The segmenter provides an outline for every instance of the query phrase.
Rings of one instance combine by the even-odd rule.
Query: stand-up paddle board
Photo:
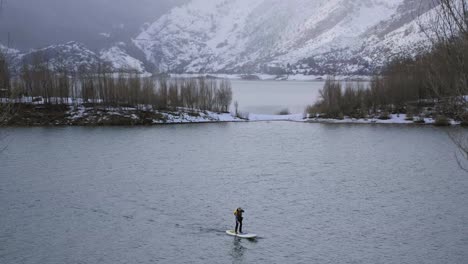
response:
[[[246,233],[242,233],[236,234],[234,230],[227,230],[226,233],[231,236],[239,237],[240,238],[253,239],[257,237],[257,235],[256,234]]]

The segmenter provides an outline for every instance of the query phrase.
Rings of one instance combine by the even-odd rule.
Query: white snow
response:
[[[422,117],[415,116],[413,120],[406,120],[407,114],[392,114],[388,120],[381,120],[376,118],[362,119],[357,119],[346,117],[342,120],[336,119],[329,119],[308,117],[302,113],[298,113],[286,115],[275,115],[257,114],[251,113],[247,115],[246,119],[235,117],[233,113],[219,113],[208,111],[194,111],[190,109],[181,108],[176,111],[153,111],[163,115],[165,120],[154,120],[153,124],[173,124],[196,123],[233,122],[256,122],[279,121],[305,122],[318,123],[353,124],[416,124],[414,120],[418,120]],[[62,102],[70,105],[70,110],[66,113],[69,115],[68,119],[74,121],[84,118],[96,116],[96,112],[96,108],[92,107],[86,108],[83,104],[83,100],[79,99],[75,100],[68,98],[63,99],[59,98],[51,98],[51,102]],[[105,119],[109,116],[121,116],[128,117],[134,120],[140,119],[136,114],[136,108],[113,108],[105,107],[105,114],[102,110],[98,110],[97,113],[100,117]],[[19,103],[28,103],[38,105],[44,104],[44,100],[40,98],[33,101],[33,97],[25,97],[13,101]],[[432,125],[436,123],[433,118],[423,118],[425,125]],[[460,125],[461,121],[449,120],[451,125]],[[146,109],[151,112],[152,106],[140,106],[141,109]],[[7,103],[12,100],[2,98],[0,103]],[[99,104],[99,101],[94,102]]]
[[[111,62],[112,66],[117,69],[127,70],[131,71],[135,71],[141,73],[145,73],[145,67],[141,61],[128,55],[123,49],[126,45],[123,43],[119,43],[106,50],[102,50],[100,54],[100,58],[105,61]]]
[[[99,55],[97,54],[86,47],[84,44],[73,41],[62,44],[52,45],[39,49],[34,49],[23,53],[14,49],[9,49],[0,44],[0,51],[10,56],[10,59],[17,68],[21,67],[23,57],[32,55],[38,52],[42,52],[45,54],[52,54],[48,61],[48,65],[52,69],[65,66],[69,70],[78,70],[80,66],[90,67],[102,61],[110,63],[116,70],[134,70],[143,74],[147,74],[143,63],[137,59],[132,57],[126,53],[125,49],[126,45],[122,42],[116,44],[110,48],[102,50]]]
[[[285,0],[214,0],[210,1],[200,0],[192,0],[188,4],[174,9],[143,30],[133,41],[145,54],[148,60],[152,62],[162,71],[184,70],[186,72],[214,72],[238,68],[246,64],[260,63],[267,65],[284,67],[288,63],[296,63],[302,59],[313,57],[324,63],[332,59],[351,60],[355,57],[364,58],[371,63],[375,62],[380,65],[387,52],[394,53],[404,49],[411,53],[423,46],[424,40],[418,30],[413,29],[417,19],[400,28],[394,28],[388,32],[378,26],[384,22],[402,19],[398,14],[410,6],[410,2],[402,0],[362,0],[358,1],[340,0]],[[362,67],[349,62],[339,66],[343,72],[358,72]]]
[[[258,77],[258,80],[265,81],[275,81],[273,80],[282,81],[319,81],[326,80],[327,78],[333,76],[325,75],[307,75],[301,74],[281,75],[277,75],[254,73],[256,74],[249,74],[249,75]],[[218,74],[214,73],[194,74],[169,74],[173,78],[182,78],[205,77],[211,77],[223,79],[235,80],[239,80],[243,79],[243,75],[237,74]],[[338,80],[358,80],[369,81],[371,77],[360,75],[336,75],[332,77]]]
[[[162,113],[166,120],[166,121],[155,120],[154,123],[167,124],[172,124],[195,123],[200,123],[223,122],[245,122],[246,120],[234,117],[232,114],[226,113],[218,113],[207,111],[205,112],[200,112],[198,116],[191,115],[187,112],[172,113],[172,112],[165,113],[165,112]]]
[[[16,49],[10,48],[9,48],[5,46],[0,43],[0,52],[4,53],[5,54],[18,54],[20,51]]]
[[[99,33],[99,35],[105,38],[110,38],[111,36],[111,34],[110,33],[102,32],[103,33]]]
[[[390,119],[386,120],[381,120],[376,118],[364,119],[355,119],[346,117],[342,120],[336,119],[312,118],[307,119],[306,122],[326,123],[347,124],[417,124],[412,120],[406,120],[407,114],[392,114]],[[432,118],[422,118],[425,122],[422,124],[429,125],[433,125],[436,121]],[[460,122],[452,120],[450,120],[451,125],[460,125]],[[420,117],[414,116],[414,120],[420,119]]]

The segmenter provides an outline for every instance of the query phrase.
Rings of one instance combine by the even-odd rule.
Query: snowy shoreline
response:
[[[392,114],[389,119],[385,120],[377,119],[378,118],[361,119],[349,118],[347,117],[343,119],[336,119],[314,118],[309,118],[305,120],[305,122],[312,123],[340,124],[390,124],[413,125],[436,125],[436,120],[432,118],[423,118],[419,119],[415,117],[413,120],[407,120],[407,114]],[[454,126],[455,125],[459,125],[462,123],[454,120],[449,120],[450,125]],[[419,123],[414,120],[422,120],[425,122],[420,121]]]
[[[179,109],[172,111],[168,110],[162,111],[154,110],[144,111],[133,108],[117,109],[111,109],[107,108],[105,112],[97,110],[91,107],[86,108],[82,106],[74,107],[66,113],[69,115],[68,119],[73,120],[89,120],[89,123],[99,123],[113,116],[115,116],[134,119],[138,125],[143,117],[138,115],[138,112],[150,113],[155,115],[158,118],[154,118],[149,122],[143,122],[147,125],[183,124],[223,123],[232,122],[251,122],[274,121],[305,121],[303,114],[277,115],[255,114],[248,114],[244,117],[236,117],[234,113],[220,113],[209,111],[203,111],[179,108]]]
[[[420,121],[407,120],[407,116],[403,114],[398,115],[394,114],[390,115],[388,120],[382,120],[374,118],[364,119],[355,119],[346,117],[342,119],[309,118],[302,114],[276,115],[254,114],[245,114],[243,118],[237,117],[231,113],[219,113],[207,111],[200,111],[180,108],[175,110],[155,110],[139,108],[118,108],[94,106],[74,105],[63,107],[60,106],[48,108],[41,105],[28,104],[23,109],[2,125],[7,126],[147,126],[160,125],[183,124],[223,123],[248,122],[271,122],[278,121],[327,124],[378,124],[423,125],[435,125],[436,121],[432,118],[414,119]],[[449,120],[450,125],[460,125],[459,121]]]
[[[311,117],[302,113],[283,115],[274,114],[270,115],[266,114],[242,113],[238,116],[233,113],[221,113],[184,108],[161,110],[153,109],[153,106],[140,105],[136,107],[111,107],[102,105],[98,102],[94,104],[84,104],[80,101],[76,102],[69,100],[61,104],[53,104],[47,105],[42,101],[35,101],[30,100],[25,103],[17,103],[19,107],[11,117],[0,124],[2,126],[138,126],[142,125],[147,126],[153,125],[176,124],[190,124],[240,122],[259,122],[282,121],[309,123],[334,124],[393,124],[416,125],[436,125],[437,121],[433,118],[427,117],[421,118],[417,116],[410,118],[405,114],[390,114],[387,119],[379,119],[375,117],[364,119],[358,119],[347,117],[340,119],[329,119],[317,117]],[[448,119],[446,124],[451,126],[461,125],[460,121]],[[5,103],[5,101],[0,100],[0,103]]]
[[[196,78],[203,77],[208,78],[227,79],[232,80],[255,81],[311,81],[309,82],[318,81],[325,81],[330,75],[314,75],[294,74],[276,75],[256,73],[252,74],[217,74],[213,73],[197,74],[188,74],[169,74],[171,78]],[[341,76],[333,76],[336,80],[347,81],[370,81],[371,77],[362,75],[343,75]]]

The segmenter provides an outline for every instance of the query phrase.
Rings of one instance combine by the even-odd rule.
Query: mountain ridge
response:
[[[24,52],[14,49],[8,49],[4,46],[0,46],[0,51],[5,54],[10,66],[10,70],[15,74],[19,74],[24,64],[31,65],[35,63],[46,63],[51,70],[65,70],[69,72],[90,71],[96,70],[97,65],[105,65],[110,70],[114,72],[122,71],[127,72],[134,72],[143,73],[147,72],[145,63],[132,56],[133,52],[129,52],[129,46],[121,42],[116,43],[108,48],[96,52],[89,49],[82,43],[75,41],[70,41],[65,43],[47,46],[39,49],[34,49]]]
[[[383,65],[382,58],[375,62],[370,59],[378,52],[380,57],[392,57],[392,50],[386,51],[377,40],[385,40],[393,37],[392,43],[397,47],[401,44],[395,39],[398,31],[430,11],[428,7],[420,8],[420,0],[365,0],[361,1],[345,0],[315,1],[293,0],[287,2],[276,0],[236,0],[230,1],[218,0],[202,5],[199,0],[194,0],[184,6],[175,8],[144,30],[133,41],[146,55],[147,60],[151,61],[160,71],[179,72],[216,72],[249,73],[256,72],[287,71],[289,65],[301,72],[318,74],[327,73],[347,74],[360,73],[370,74]],[[405,38],[411,45],[404,44],[410,55],[425,47],[421,41],[420,33],[416,27]],[[308,67],[302,67],[306,62],[312,62]]]
[[[209,2],[202,0],[192,0],[186,4],[174,8],[152,23],[145,23],[136,37],[130,40],[107,44],[107,48],[96,51],[89,50],[85,45],[75,41],[48,46],[44,48],[22,52],[17,50],[2,48],[7,53],[13,67],[17,73],[22,62],[31,63],[34,56],[41,53],[53,68],[65,66],[70,71],[100,63],[109,64],[113,71],[157,72],[180,73],[210,73],[249,74],[254,73],[324,75],[328,74],[345,75],[370,75],[377,72],[393,57],[412,56],[431,48],[420,28],[421,23],[431,23],[427,18],[433,15],[434,9],[429,0],[321,0],[317,1],[299,0],[284,1],[280,0],[214,0]]]

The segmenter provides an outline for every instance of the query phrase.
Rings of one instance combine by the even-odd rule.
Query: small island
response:
[[[149,76],[143,76],[137,73],[125,72],[114,73],[104,65],[100,65],[87,69],[82,69],[72,72],[65,69],[53,69],[49,67],[47,61],[37,58],[32,65],[24,64],[20,74],[10,76],[6,59],[0,53],[0,126],[103,126],[120,125],[125,126],[188,123],[226,122],[241,121],[248,119],[239,113],[231,114],[229,110],[232,100],[232,90],[230,81],[225,79],[189,78],[171,79],[164,76],[157,77]]]

